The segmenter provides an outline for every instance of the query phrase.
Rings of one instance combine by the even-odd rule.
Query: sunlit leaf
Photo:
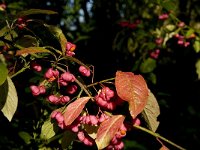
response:
[[[172,30],[176,29],[176,26],[173,24],[169,24],[164,27],[169,31],[174,31]]]
[[[63,115],[64,115],[64,122],[66,126],[70,125],[80,114],[88,101],[91,98],[89,97],[83,97],[79,98],[73,102],[71,103],[67,106]]]
[[[30,54],[41,53],[50,53],[50,51],[42,47],[27,47],[29,48],[25,48],[23,49],[17,50],[16,55],[17,56]]]
[[[142,113],[142,115],[144,118],[147,124],[148,128],[154,132],[156,131],[159,125],[159,121],[157,121],[157,117],[158,117],[160,113],[160,109],[157,101],[153,93],[151,92],[149,92],[149,96],[147,102],[147,103]]]
[[[40,137],[42,138],[40,139],[47,140],[53,137],[56,133],[58,129],[58,126],[54,123],[50,121],[52,120],[48,119],[49,120],[45,121],[43,125],[42,125]]]
[[[8,74],[8,70],[5,64],[0,61],[0,85],[2,85],[4,83],[6,79]]]
[[[57,12],[51,10],[37,9],[30,9],[28,10],[22,11],[17,14],[17,17],[23,17],[29,15],[40,14],[44,14],[48,15],[57,14]]]
[[[140,113],[141,113],[145,106],[147,102],[148,96],[148,88],[146,82],[142,76],[140,75],[133,75],[135,74],[131,72],[127,72],[117,71],[116,73],[115,82],[116,90],[119,97],[123,100],[128,101],[129,105],[129,110],[132,117],[134,118]]]
[[[123,122],[125,118],[124,116],[120,115],[115,115],[101,123],[99,128],[97,132],[97,136],[95,141],[97,145],[98,149],[103,149],[108,146],[110,142],[123,123]]]
[[[18,103],[18,99],[17,92],[14,85],[12,81],[8,76],[7,79],[0,87],[0,106],[1,110],[6,118],[10,121],[11,121],[17,109]]]

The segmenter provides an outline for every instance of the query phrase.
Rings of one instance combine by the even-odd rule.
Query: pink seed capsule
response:
[[[73,132],[78,132],[79,130],[78,126],[72,126],[71,129]]]
[[[58,122],[59,123],[64,121],[64,117],[63,117],[62,113],[58,112],[55,117],[55,118]]]
[[[67,86],[69,84],[67,82],[60,78],[59,78],[58,82],[60,86]]]
[[[87,116],[85,116],[85,122],[86,124],[90,124],[91,121],[89,115]]]
[[[141,122],[139,118],[135,118],[134,120],[133,118],[133,125],[135,125],[140,126]]]
[[[161,45],[162,44],[164,39],[162,38],[156,38],[155,42],[157,45]]]
[[[31,91],[34,96],[38,96],[40,94],[40,90],[38,86],[37,86],[34,85],[30,86]]]
[[[32,64],[31,62],[31,66],[35,71],[40,72],[42,70],[42,66],[34,62]]]
[[[109,102],[106,107],[108,110],[114,110],[116,107],[116,103],[112,102]]]
[[[108,103],[108,102],[104,100],[100,97],[98,96],[99,95],[95,96],[95,99],[98,105],[102,107],[107,107]]]
[[[92,146],[93,144],[93,143],[92,139],[88,136],[87,135],[83,141],[84,144],[88,146]]]
[[[117,150],[122,150],[124,147],[124,143],[121,141],[116,145],[113,147]]]
[[[57,104],[59,101],[60,100],[59,97],[58,97],[54,95],[50,95],[50,97],[49,95],[47,99],[52,103]]]
[[[45,72],[44,77],[50,79],[48,78],[52,78],[54,76],[53,71],[53,70],[54,69],[50,68]]]
[[[59,102],[63,104],[64,104],[70,101],[70,97],[68,96],[61,96]]]
[[[97,125],[98,121],[97,117],[93,115],[91,115],[89,116],[91,124],[92,125]]]
[[[85,136],[83,131],[79,131],[77,135],[79,140],[82,141],[85,139]]]
[[[114,136],[111,141],[111,144],[115,145],[116,144],[120,141],[115,137],[117,136]]]
[[[44,85],[40,85],[42,86],[39,86],[40,94],[44,94],[46,91],[46,89]]]
[[[61,74],[61,79],[67,82],[74,82],[75,80],[75,79],[74,75],[69,72],[63,72],[65,73]]]
[[[66,50],[72,52],[76,49],[76,45],[70,42],[67,42],[66,46]]]
[[[80,66],[79,68],[79,72],[84,76],[89,77],[90,75],[90,70],[84,66]]]
[[[75,85],[68,85],[66,91],[68,94],[73,94],[77,91],[78,87]]]
[[[54,110],[51,114],[50,116],[52,119],[56,117],[56,115],[60,112],[56,110]]]

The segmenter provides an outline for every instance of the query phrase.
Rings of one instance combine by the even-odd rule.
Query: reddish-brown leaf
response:
[[[91,98],[89,97],[82,97],[78,99],[68,105],[65,110],[64,115],[64,122],[66,126],[70,125],[80,114],[88,101]]]
[[[122,99],[129,102],[129,110],[132,117],[134,118],[140,113],[141,113],[145,106],[147,102],[148,96],[148,88],[146,82],[142,76],[140,75],[134,75],[134,73],[130,72],[126,72],[118,71],[116,72],[115,83],[116,89],[118,96]]]
[[[110,142],[123,123],[123,122],[125,118],[124,116],[120,115],[115,115],[101,123],[99,128],[97,132],[97,136],[95,141],[97,145],[98,149],[103,149],[108,146]]]

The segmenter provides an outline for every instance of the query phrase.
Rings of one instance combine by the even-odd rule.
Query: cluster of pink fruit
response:
[[[46,92],[48,83],[53,83],[51,82],[57,81],[57,82],[60,87],[62,86],[66,87],[66,93],[69,94],[73,94],[76,92],[78,88],[76,84],[72,84],[75,80],[76,79],[74,75],[68,71],[61,73],[56,69],[52,67],[53,68],[48,68],[44,74],[44,81],[48,81],[47,82],[43,82],[39,85],[38,86],[34,85],[31,85],[30,88],[31,91],[34,96],[36,96],[47,93]],[[64,104],[68,102],[70,100],[69,96],[50,94],[52,95],[47,96],[47,101],[48,99],[51,103],[58,104]],[[66,55],[69,56],[74,56],[75,54],[73,51],[75,50],[76,46],[75,44],[68,42],[67,41],[66,48]],[[79,70],[78,68],[79,73],[83,76],[89,77],[91,74],[90,70],[88,67],[84,66],[79,66]],[[36,62],[35,61],[31,63],[31,68],[36,71],[39,72],[43,71],[42,70],[42,66]]]
[[[177,34],[174,36],[177,40],[177,44],[182,46],[187,47],[190,45],[190,42],[186,41],[185,37],[179,34]]]
[[[117,105],[120,105],[124,102],[116,95],[118,94],[115,94],[113,90],[112,90],[108,87],[104,86],[98,93],[95,97],[96,103],[102,108],[107,110],[111,110],[111,111],[115,109]]]
[[[59,83],[59,86],[66,86],[66,93],[70,94],[74,94],[77,90],[77,85],[73,84],[69,84],[72,83],[75,81],[75,76],[71,73],[68,71],[65,72],[61,74],[59,72],[57,69],[50,68],[45,72],[44,77],[47,81],[51,83],[51,82],[56,81]],[[34,96],[37,96],[41,94],[45,94],[46,90],[45,84],[44,86],[42,81],[42,85],[37,86],[35,85],[31,85],[30,87],[31,91]],[[58,104],[60,100],[62,102],[60,103],[66,102],[70,101],[69,100],[68,96],[62,96],[50,95],[49,97],[48,95],[48,100],[51,102],[55,104]],[[90,70],[88,69],[84,66],[80,66],[79,68],[79,72],[83,75],[85,76],[89,76],[90,74]],[[37,64],[32,68],[35,68],[37,71],[42,69],[39,68],[41,68],[38,64],[34,63],[35,64]]]
[[[116,107],[122,105],[124,101],[118,97],[115,91],[107,86],[103,86],[97,93],[94,97],[94,102],[99,108],[100,112],[96,115],[89,114],[88,112],[82,113],[69,125],[65,123],[64,112],[58,109],[54,110],[50,115],[51,119],[55,120],[57,124],[60,129],[65,130],[71,131],[77,135],[77,139],[86,145],[91,146],[95,145],[95,137],[92,137],[87,131],[86,126],[91,127],[95,127],[97,128],[106,120],[111,117],[102,111],[112,111],[116,109]],[[78,89],[78,85],[75,84],[77,80],[74,74],[68,71],[62,72],[55,68],[51,67],[46,70],[44,74],[44,80],[38,86],[34,85],[31,85],[30,88],[33,96],[45,95],[47,101],[53,104],[58,105],[62,105],[69,104],[71,99],[71,95],[75,93]],[[120,150],[124,148],[124,144],[121,139],[126,135],[127,130],[129,130],[127,125],[123,124],[122,125],[110,142],[110,143],[105,149],[111,150],[112,149]],[[83,76],[88,77],[92,74],[90,70],[87,66],[80,65],[77,71]],[[77,47],[73,44],[69,42],[66,46],[66,55],[71,57],[75,54],[73,51]],[[31,63],[31,68],[39,72],[43,70],[42,66],[35,62]],[[52,93],[51,85],[55,85],[60,88],[65,89],[64,95],[63,92]],[[141,121],[132,121],[132,125],[135,124],[139,125]],[[50,90],[50,95],[49,93]]]
[[[62,113],[56,110],[52,112],[51,117],[51,118],[56,120],[58,124],[58,126],[62,129],[69,130],[77,134],[77,136],[78,140],[88,146],[91,146],[95,144],[95,142],[94,138],[89,135],[84,128],[85,125],[94,126],[98,126],[104,121],[110,117],[102,112],[100,116],[90,115],[86,115],[80,116],[70,125],[65,127],[64,118],[62,114]],[[115,134],[115,135],[110,142],[110,144],[104,149],[110,150],[114,149],[116,150],[120,150],[124,148],[124,144],[122,140],[123,136],[124,138],[128,129],[124,124],[122,124],[118,131]],[[137,123],[139,126],[138,122]]]

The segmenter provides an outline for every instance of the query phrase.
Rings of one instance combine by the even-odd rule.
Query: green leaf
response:
[[[157,120],[157,116],[158,117],[160,113],[160,109],[157,101],[155,97],[152,92],[149,92],[149,94],[148,98],[147,103],[142,113],[141,113],[147,124],[148,128],[154,132],[157,130],[159,123]]]
[[[2,85],[5,81],[7,77],[8,73],[8,70],[5,64],[1,62],[0,63],[0,85]]]
[[[157,80],[157,78],[155,74],[153,73],[149,73],[147,77],[148,81],[149,80],[154,84],[156,84]]]
[[[68,149],[70,145],[71,147],[73,143],[73,141],[77,138],[77,134],[68,130],[66,130],[63,135],[61,143],[62,149]]]
[[[188,38],[195,32],[194,29],[191,28],[186,32],[185,37]]]
[[[164,27],[169,31],[174,31],[172,30],[176,29],[176,26],[172,24],[169,24]]]
[[[16,112],[18,104],[18,98],[16,90],[14,85],[12,81],[8,76],[7,79],[0,87],[0,106],[1,110],[6,118],[10,121],[11,121],[13,117],[15,112]]]
[[[51,15],[54,14],[59,14],[57,12],[50,10],[36,9],[30,9],[28,10],[22,11],[17,14],[17,17],[23,17],[28,15],[41,14]]]
[[[25,48],[18,50],[17,49],[16,56],[18,56],[25,55],[39,53],[50,53],[52,52],[42,47],[27,47],[29,48]]]
[[[200,79],[200,59],[196,62],[195,66],[196,68],[196,72],[198,76],[198,79]]]
[[[200,52],[200,41],[199,40],[195,40],[194,45],[193,43],[193,47],[196,52],[196,53]]]
[[[30,47],[37,46],[35,47],[39,46],[39,43],[35,37],[28,35],[24,35],[23,37],[16,41],[16,44],[20,45],[20,46],[25,48]]]
[[[50,119],[46,121],[45,121],[43,125],[42,124],[41,132],[41,136],[40,134],[41,139],[46,140],[47,140],[53,137],[56,133],[58,129],[58,126],[54,123],[52,123]]]
[[[12,41],[12,38],[15,38],[19,35],[13,30],[11,30],[6,26],[0,29],[0,36],[3,37],[4,37],[4,39],[11,41]],[[0,41],[0,46],[4,46],[6,44],[2,41]]]
[[[60,28],[55,26],[45,24],[45,25],[50,31],[58,40],[61,46],[62,51],[63,55],[65,55],[66,49],[67,40],[65,36]]]
[[[128,41],[127,45],[128,49],[129,52],[132,53],[135,51],[138,46],[138,43],[131,38],[129,38]]]
[[[161,1],[161,6],[165,8],[165,9],[169,11],[173,11],[177,8],[176,4],[174,0],[165,0]]]
[[[156,67],[156,60],[155,60],[151,58],[147,58],[140,66],[140,71],[143,73],[149,73],[153,71]]]
[[[33,139],[31,135],[29,133],[22,131],[21,130],[18,134],[24,141],[26,144],[30,144],[31,143],[31,139]]]

